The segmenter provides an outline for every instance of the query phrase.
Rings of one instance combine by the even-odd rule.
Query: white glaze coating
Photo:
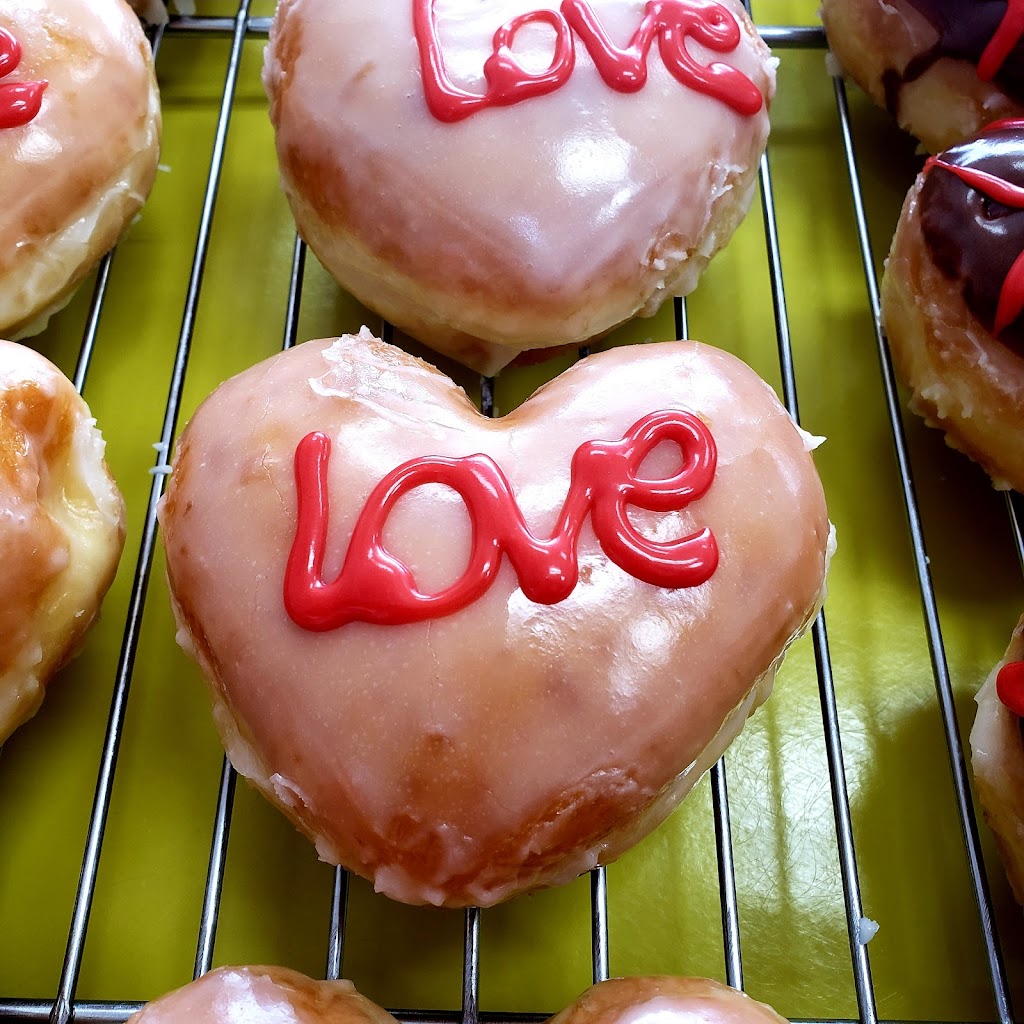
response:
[[[360,995],[350,981],[316,981],[289,969],[278,967],[257,966],[253,967],[221,967],[193,982],[150,1003],[129,1019],[129,1024],[396,1024],[395,1018],[374,1003]]]
[[[0,566],[0,743],[39,709],[49,677],[74,653],[115,573],[124,539],[124,506],[103,460],[104,444],[87,407],[65,376],[42,356],[19,345],[0,340]]]
[[[330,0],[282,0],[276,17],[264,71],[285,188],[301,231],[327,268],[355,295],[416,337],[484,372],[493,372],[523,349],[581,342],[639,313],[652,314],[666,297],[691,291],[709,258],[725,243],[746,210],[768,127],[767,108],[748,118],[674,79],[653,46],[647,85],[635,94],[619,93],[603,83],[585,46],[577,40],[575,69],[567,84],[550,95],[474,114],[456,125],[439,122],[427,111],[409,0],[337,4]],[[485,4],[437,0],[438,32],[453,84],[477,94],[485,91],[482,70],[495,30],[518,11],[559,8],[557,3],[506,0]],[[743,70],[769,100],[774,92],[774,63],[737,0],[722,0],[742,26],[742,41],[734,53],[714,54],[690,40],[689,49],[701,63],[723,62]],[[644,0],[606,0],[593,6],[613,39],[624,46],[643,18]],[[551,60],[552,30],[530,25],[518,35],[515,52],[532,71]]]
[[[42,330],[48,317],[68,302],[76,285],[115,242],[144,202],[155,178],[160,134],[160,108],[150,49],[133,11],[121,0],[0,0],[0,26],[13,33],[24,51],[20,65],[3,83],[47,80],[40,113],[27,125],[0,130],[0,333],[21,337]]]
[[[366,335],[308,343],[256,366],[221,386],[200,408],[182,437],[160,516],[182,645],[200,661],[212,685],[216,720],[234,765],[315,839],[321,856],[372,878],[377,888],[402,901],[487,905],[538,885],[558,884],[621,853],[663,820],[768,694],[780,655],[814,614],[822,595],[830,532],[822,492],[806,443],[766,384],[733,356],[693,342],[603,352],[576,365],[502,420],[484,420],[448,377]],[[580,538],[581,582],[565,602],[547,607],[526,600],[506,559],[489,591],[472,605],[445,618],[389,628],[356,622],[329,633],[306,633],[287,618],[283,605],[284,567],[295,529],[294,453],[300,438],[317,429],[335,440],[329,479],[332,506],[325,579],[336,575],[355,520],[374,484],[411,457],[488,454],[505,470],[531,530],[547,537],[567,494],[572,454],[586,440],[621,438],[642,415],[674,407],[695,412],[708,424],[719,449],[718,471],[709,493],[679,513],[630,512],[638,527],[667,540],[710,525],[723,552],[717,572],[701,587],[671,591],[640,583],[607,559],[587,519]],[[461,575],[470,541],[468,513],[452,491],[429,485],[400,499],[383,532],[387,548],[409,565],[423,591],[434,592]],[[653,477],[668,475],[676,453],[659,447],[644,465]]]

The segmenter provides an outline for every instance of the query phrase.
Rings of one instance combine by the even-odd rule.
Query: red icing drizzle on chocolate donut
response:
[[[742,40],[739,25],[727,9],[713,0],[650,0],[640,25],[625,49],[616,48],[587,0],[563,0],[558,11],[545,9],[520,14],[499,27],[493,36],[492,51],[482,67],[488,88],[484,94],[471,93],[453,84],[448,75],[437,29],[434,0],[413,0],[413,20],[427,105],[434,117],[446,123],[456,122],[484,109],[510,105],[556,91],[570,79],[575,67],[574,32],[581,38],[606,85],[625,94],[641,90],[647,81],[647,63],[654,36],[658,36],[659,52],[667,69],[680,83],[723,102],[741,115],[752,116],[762,108],[764,100],[757,86],[737,69],[723,63],[701,64],[693,58],[686,45],[689,38],[718,53],[733,52]],[[524,69],[512,51],[517,32],[530,23],[547,24],[556,36],[550,66],[537,74]]]
[[[998,74],[1012,51],[1024,35],[1024,0],[1008,0],[1007,8],[996,32],[984,50],[978,62],[977,70],[979,78],[989,82]]]
[[[998,698],[1012,713],[1019,717],[1024,717],[1024,662],[1018,661],[1005,664],[1000,670],[997,676],[996,687]]]
[[[1024,160],[1024,119],[1004,119],[990,124],[982,133],[925,162],[925,170],[929,176],[920,194],[922,232],[934,262],[947,277],[962,280],[965,303],[989,331],[1010,347],[1021,351],[1021,329],[1017,322],[1024,310],[1024,220],[1017,211],[1024,211],[1024,185],[1008,180],[1008,174],[1020,175]],[[958,193],[934,175],[936,168],[956,178],[964,185]]]
[[[21,127],[27,124],[40,112],[43,92],[48,84],[44,81],[0,84],[0,129]],[[7,30],[0,26],[0,78],[4,78],[14,72],[21,62],[22,50],[19,41]]]
[[[389,473],[372,491],[355,525],[341,571],[333,583],[322,580],[329,516],[327,477],[331,440],[319,431],[303,438],[296,451],[297,524],[283,585],[286,612],[298,626],[311,631],[327,631],[357,620],[382,625],[402,624],[451,615],[479,599],[493,583],[505,554],[516,571],[524,596],[539,604],[555,604],[569,597],[579,580],[577,545],[584,519],[590,514],[594,532],[606,555],[629,574],[654,586],[672,589],[698,586],[709,579],[718,566],[718,544],[709,528],[672,541],[652,541],[639,534],[628,519],[627,505],[658,512],[680,511],[705,493],[712,484],[717,467],[717,449],[710,431],[695,415],[665,410],[643,417],[618,441],[588,441],[578,447],[572,459],[569,491],[550,540],[536,538],[527,526],[506,475],[490,457],[480,454],[462,458],[428,457],[413,459]],[[461,495],[472,522],[472,546],[468,565],[459,580],[438,594],[422,594],[407,566],[387,551],[382,540],[386,522],[398,499],[414,489],[429,484],[447,485]],[[678,445],[684,464],[672,477],[652,480],[637,477],[643,461],[662,441]]]

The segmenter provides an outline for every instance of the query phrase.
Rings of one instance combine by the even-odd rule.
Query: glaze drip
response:
[[[973,315],[1005,345],[1024,357],[1024,258],[1024,121],[1002,121],[929,161],[919,202],[922,233],[931,259],[947,279],[959,283],[964,302]]]
[[[1012,98],[1024,103],[1024,0],[904,0],[933,26],[939,38],[931,48],[913,58],[902,71],[890,68],[882,75],[887,108],[898,117],[900,94],[903,85],[919,78],[942,57],[964,60],[978,66],[979,77],[987,81],[993,81]]]

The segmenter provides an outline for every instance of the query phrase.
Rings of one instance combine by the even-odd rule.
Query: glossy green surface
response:
[[[881,1017],[986,1021],[994,1012],[953,797],[856,236],[831,80],[821,51],[783,51],[770,154],[802,420],[829,440],[817,457],[839,538],[826,611],[866,914],[882,926],[869,948]],[[119,249],[85,393],[108,439],[108,458],[129,503],[129,536],[119,577],[81,656],[58,680],[41,714],[12,738],[0,754],[0,997],[53,998],[61,965],[154,462],[228,52],[226,39],[167,37],[157,65],[165,102],[164,166],[150,203]],[[79,992],[86,999],[148,999],[191,978],[222,755],[197,669],[176,647],[159,552],[148,593]],[[727,759],[746,988],[791,1018],[852,1017],[856,1012],[813,651],[807,638],[794,648],[771,698],[731,749]],[[262,41],[247,41],[185,389],[181,423],[215,384],[280,347],[293,239],[290,215],[278,188],[270,128],[259,78]],[[962,730],[970,728],[973,694],[1003,649],[1024,598],[1003,502],[975,467],[911,417],[906,423]],[[683,972],[725,977],[710,787],[706,779],[662,829],[609,870],[612,973]],[[216,950],[217,963],[267,961],[323,973],[333,874],[284,820],[243,785],[238,790]],[[549,1011],[567,1005],[590,981],[589,886],[585,878],[566,888],[519,899],[482,915],[481,1000],[483,1009]],[[460,1002],[463,915],[393,905],[356,879],[352,886],[345,970],[365,994],[391,1007],[456,1008]],[[776,337],[761,212],[756,208],[689,302],[690,334],[738,353],[778,388]],[[857,145],[879,267],[905,193],[919,165],[913,145],[851,89]],[[380,321],[342,295],[311,258],[303,294],[299,339],[336,334]],[[982,828],[1002,939],[1018,1003],[1024,1006],[1022,921]],[[72,372],[89,297],[88,287],[35,344]],[[565,361],[502,374],[497,405],[506,412]],[[814,22],[814,1],[755,0],[754,15],[763,24]],[[616,340],[636,342],[673,336],[672,312],[626,326]]]

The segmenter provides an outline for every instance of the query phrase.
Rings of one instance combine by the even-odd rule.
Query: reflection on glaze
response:
[[[558,11],[543,9],[519,14],[498,28],[493,37],[492,52],[482,67],[488,88],[482,95],[460,89],[449,79],[438,35],[434,0],[413,0],[413,18],[427,105],[437,120],[452,123],[487,108],[510,105],[556,91],[568,81],[575,67],[574,32],[580,37],[608,87],[627,94],[642,89],[647,81],[647,63],[654,36],[658,36],[659,52],[667,69],[682,84],[721,101],[743,116],[754,116],[763,106],[763,98],[755,84],[738,70],[722,63],[701,65],[690,54],[686,43],[689,38],[718,53],[732,52],[741,42],[740,28],[727,9],[712,0],[650,0],[640,25],[625,49],[616,48],[587,0],[563,0]],[[528,24],[547,25],[554,33],[554,51],[548,68],[540,73],[527,72],[512,51],[517,33]]]
[[[962,283],[965,304],[984,326],[1008,346],[1023,352],[1024,333],[1017,321],[1024,309],[1024,204],[1024,119],[1004,119],[989,126],[981,134],[928,160],[924,169],[929,172],[920,197],[922,234],[934,262],[946,277]],[[936,167],[948,173],[935,175]]]
[[[937,60],[945,57],[967,61],[976,65],[979,77],[986,81],[994,81],[1010,96],[1024,103],[1024,48],[1020,44],[1024,29],[1024,0],[975,0],[971,3],[961,0],[906,0],[926,20],[938,35],[938,41],[928,50],[912,58],[903,70],[889,69],[883,73],[886,104],[891,113],[898,116],[900,90],[903,84],[919,79]]]
[[[490,588],[505,553],[516,571],[525,597],[540,604],[555,604],[570,596],[578,581],[577,541],[589,510],[595,535],[608,557],[632,576],[655,586],[673,589],[698,586],[710,578],[718,565],[718,547],[710,528],[670,542],[650,541],[636,531],[628,518],[627,505],[658,512],[680,511],[710,488],[717,466],[717,448],[709,430],[694,414],[664,410],[642,417],[619,442],[586,441],[573,454],[569,492],[550,540],[538,539],[529,531],[506,476],[490,457],[480,454],[462,458],[427,457],[410,460],[390,473],[372,492],[355,525],[342,570],[332,584],[322,579],[329,515],[327,477],[331,440],[321,432],[306,434],[296,450],[297,527],[285,575],[284,597],[287,614],[303,629],[325,632],[356,620],[390,626],[446,616],[470,605]],[[473,523],[472,546],[468,566],[460,579],[437,595],[420,593],[408,567],[384,548],[382,531],[398,499],[428,483],[449,486],[463,498]],[[663,441],[678,445],[684,464],[672,477],[654,480],[636,476],[648,455]]]
[[[996,688],[999,699],[1011,712],[1019,717],[1024,717],[1024,662],[1018,661],[1006,664],[1001,668],[997,676]]]
[[[0,129],[22,127],[35,118],[41,108],[42,96],[47,84],[44,80],[35,82],[0,84]],[[7,30],[0,26],[0,78],[5,78],[16,70],[21,61],[22,51],[19,41]]]

